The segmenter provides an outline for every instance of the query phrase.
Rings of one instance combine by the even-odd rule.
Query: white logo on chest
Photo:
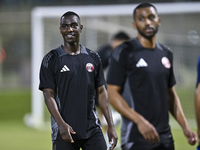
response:
[[[147,67],[148,65],[144,59],[142,58],[141,57],[136,65],[136,67]]]
[[[70,71],[70,70],[65,64],[64,66],[61,70],[60,72],[63,72]]]
[[[94,67],[92,63],[87,63],[86,66],[86,68],[88,72],[92,72],[94,69]]]
[[[167,57],[163,57],[161,60],[162,63],[165,68],[169,69],[171,66],[169,59]]]

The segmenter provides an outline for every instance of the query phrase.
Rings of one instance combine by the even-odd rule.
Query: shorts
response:
[[[167,132],[167,133],[160,135],[160,141],[154,144],[151,144],[146,141],[144,142],[130,142],[125,144],[121,146],[122,148],[122,150],[172,150],[176,149],[174,147],[174,142],[172,137],[171,132]]]
[[[100,132],[99,132],[95,134],[89,138],[88,139],[74,140],[74,143],[67,142],[63,140],[59,140],[53,141],[53,148],[51,149],[56,150],[80,150],[81,147],[82,149],[83,150],[106,150],[107,148],[107,147],[103,134]]]

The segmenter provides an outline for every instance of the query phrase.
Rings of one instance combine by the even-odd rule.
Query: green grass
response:
[[[31,105],[30,102],[30,95],[31,97],[30,91],[1,91],[0,94],[1,105],[0,106],[0,120],[4,122],[4,121],[8,121],[12,120],[12,121],[16,120],[17,121],[22,119],[25,113],[29,112],[30,110]]]
[[[24,122],[11,121],[7,121],[3,123],[0,123],[0,149],[3,150],[50,150],[51,148],[51,143],[50,130],[48,131],[40,131],[26,127],[23,123]]]
[[[30,128],[26,127],[23,122],[23,118],[25,114],[30,112],[31,102],[31,94],[29,90],[24,90],[26,91],[1,91],[0,94],[0,98],[1,102],[0,107],[0,149],[3,150],[50,150],[51,148],[51,140],[50,133],[51,133],[50,129],[44,131],[40,131]]]
[[[0,91],[0,98],[1,102],[0,107],[0,150],[51,150],[51,138],[50,136],[51,132],[49,127],[47,130],[38,130],[30,128],[25,126],[23,122],[23,118],[25,114],[30,113],[31,103],[31,94],[29,90],[24,90],[26,91]],[[174,137],[175,144],[176,150],[184,150],[195,149],[196,144],[195,147],[189,146],[186,139],[183,134],[182,130],[179,127],[172,125],[172,133]],[[184,91],[178,91],[178,94],[181,94],[182,98],[186,95],[187,90],[182,90]],[[188,114],[193,112],[187,110],[188,106],[184,106],[184,110],[185,108]],[[186,104],[187,100],[184,99],[181,104]],[[117,129],[117,133],[119,134],[119,126],[115,129]],[[192,105],[193,101],[191,101],[188,105]],[[194,126],[193,130],[196,131],[196,129]],[[191,99],[194,97],[190,97]],[[189,95],[193,96],[192,94]]]

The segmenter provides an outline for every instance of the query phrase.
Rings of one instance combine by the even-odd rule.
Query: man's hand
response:
[[[188,143],[191,145],[195,145],[197,140],[197,135],[188,127],[184,129],[183,130],[184,134],[188,140]]]
[[[65,123],[61,125],[59,125],[59,128],[60,134],[63,139],[64,140],[68,142],[74,143],[74,141],[71,136],[71,134],[76,134],[76,131],[75,133],[71,126],[66,123]]]
[[[108,150],[113,150],[117,144],[118,137],[114,128],[115,127],[108,127],[107,136],[108,134],[109,144],[112,146],[108,148],[110,149]]]
[[[143,119],[141,120],[137,123],[137,126],[139,131],[145,139],[146,140],[150,143],[153,144],[159,142],[160,140],[159,134],[157,132],[154,126],[147,121],[148,120]]]

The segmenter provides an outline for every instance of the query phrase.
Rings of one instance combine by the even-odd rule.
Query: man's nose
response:
[[[148,19],[146,19],[145,22],[146,25],[149,25],[151,21]]]
[[[68,26],[67,29],[68,32],[72,31],[72,27],[70,26]]]

